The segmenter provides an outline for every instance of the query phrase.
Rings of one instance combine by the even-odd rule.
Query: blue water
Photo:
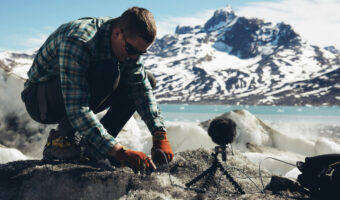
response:
[[[199,105],[177,104],[159,104],[161,110],[166,121],[181,122],[199,122],[207,120],[215,117],[226,112],[238,109],[248,110],[249,112],[263,120],[270,122],[295,122],[318,123],[336,125],[340,125],[340,106],[323,107],[303,106],[237,106],[215,105]]]

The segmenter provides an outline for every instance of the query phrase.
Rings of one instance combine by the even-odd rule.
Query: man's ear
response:
[[[114,29],[113,27],[112,34],[112,38],[117,39],[121,33],[122,33],[120,28],[119,27],[115,27]]]

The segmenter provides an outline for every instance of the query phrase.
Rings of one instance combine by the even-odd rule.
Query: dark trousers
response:
[[[120,131],[136,110],[133,101],[129,98],[129,94],[123,85],[119,83],[120,76],[119,71],[113,72],[112,65],[110,66],[90,71],[89,76],[91,98],[90,105],[90,109],[97,113],[109,108],[104,117],[100,120],[103,125],[112,136],[116,137]],[[22,97],[29,115],[36,121],[45,124],[54,124],[58,123],[58,130],[61,135],[74,137],[75,130],[71,125],[66,115],[65,107],[62,95],[60,79],[57,77],[46,82],[30,86],[22,92]],[[106,73],[109,69],[110,73]],[[148,76],[152,75],[148,72]]]

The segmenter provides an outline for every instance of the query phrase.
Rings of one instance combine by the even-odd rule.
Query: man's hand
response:
[[[122,148],[116,151],[115,154],[115,158],[119,161],[120,161],[122,165],[125,165],[131,168],[136,174],[139,172],[149,174],[154,170],[156,169],[156,167],[152,160],[142,152],[135,151],[122,147]]]
[[[151,150],[152,158],[152,160],[156,163],[161,164],[165,164],[166,162],[165,157],[168,161],[172,161],[174,154],[171,147],[169,142],[167,136],[166,132],[162,131],[156,131],[153,136],[153,146]],[[163,151],[164,153],[164,154],[162,153]]]

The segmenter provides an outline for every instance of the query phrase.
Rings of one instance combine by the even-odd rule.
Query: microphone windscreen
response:
[[[212,140],[214,142],[219,145],[224,146],[224,145],[232,143],[236,135],[236,124],[233,120],[225,118],[214,118],[216,119],[212,120],[208,129],[208,133]]]

